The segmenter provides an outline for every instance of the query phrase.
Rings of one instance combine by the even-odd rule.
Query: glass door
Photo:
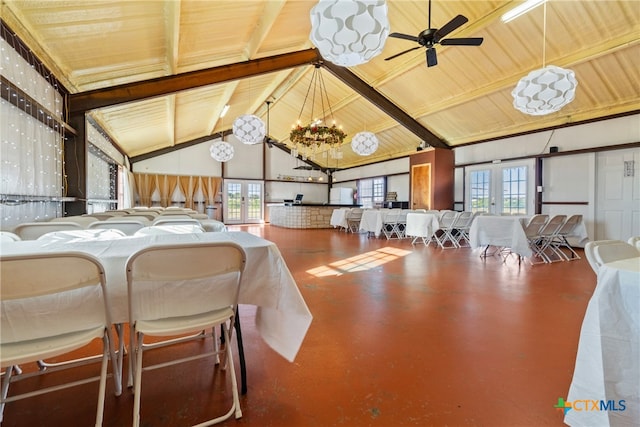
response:
[[[224,184],[223,203],[224,207],[223,216],[225,224],[235,224],[262,223],[264,219],[263,199],[264,189],[264,185],[262,181],[247,181],[225,180]]]
[[[466,209],[475,212],[482,212],[497,215],[525,215],[534,213],[534,194],[533,187],[534,183],[533,170],[533,164],[529,161],[524,162],[512,162],[470,167],[467,174],[467,204]]]

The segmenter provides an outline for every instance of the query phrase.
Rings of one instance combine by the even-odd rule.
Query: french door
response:
[[[467,191],[465,209],[475,212],[483,212],[498,215],[525,215],[534,213],[534,165],[532,160],[522,162],[513,162],[497,163],[489,165],[480,165],[467,168],[466,185]]]
[[[261,181],[250,181],[224,180],[223,205],[223,219],[226,224],[237,224],[262,223],[264,219],[264,183]]]

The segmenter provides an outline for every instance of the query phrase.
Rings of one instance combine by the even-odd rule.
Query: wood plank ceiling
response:
[[[109,134],[126,155],[134,159],[227,131],[236,116],[254,113],[266,121],[266,101],[270,101],[270,137],[286,145],[292,124],[310,114],[309,100],[301,112],[317,56],[309,39],[310,26],[309,11],[318,1],[293,0],[247,1],[231,0],[120,0],[2,0],[2,19],[43,61],[70,92],[70,105],[80,109],[93,108],[88,113]],[[520,2],[507,0],[433,0],[431,26],[441,26],[459,13],[469,18],[469,22],[450,35],[454,37],[485,37],[481,47],[437,46],[438,66],[426,68],[423,48],[389,61],[383,59],[413,46],[410,41],[388,38],[383,53],[368,63],[346,69],[327,63],[322,69],[334,118],[348,134],[340,161],[318,156],[313,160],[322,167],[343,168],[410,155],[422,141],[449,147],[640,111],[640,3],[636,0],[548,0],[545,31],[543,6],[509,23],[501,23],[500,16]],[[528,116],[513,108],[511,92],[521,77],[543,66],[543,62],[575,70],[578,86],[575,100],[560,111],[546,116]],[[387,1],[391,30],[416,35],[427,26],[428,1]],[[381,145],[373,155],[364,157],[353,154],[349,144],[352,136],[363,130],[375,132]],[[226,103],[231,106],[225,118],[218,117]]]

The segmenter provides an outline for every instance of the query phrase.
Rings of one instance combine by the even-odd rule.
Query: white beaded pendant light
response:
[[[254,115],[246,114],[238,117],[234,120],[232,128],[233,135],[243,143],[249,145],[262,143],[266,134],[265,125],[261,119]]]
[[[313,7],[310,13],[311,27],[310,39],[319,50],[324,59],[340,66],[355,66],[365,63],[382,52],[390,30],[387,14],[387,6],[385,0],[355,0],[351,1],[339,0],[320,0],[317,5]]]
[[[224,162],[228,161],[232,159],[234,154],[234,150],[232,145],[222,140],[215,142],[211,145],[210,150],[211,157],[215,160],[220,162]]]
[[[364,131],[356,134],[353,138],[351,142],[351,146],[353,151],[357,154],[363,156],[367,156],[372,154],[378,149],[379,142],[375,134],[371,132]]]
[[[558,111],[574,100],[577,83],[575,73],[571,70],[551,65],[545,67],[546,55],[546,12],[547,4],[545,0],[544,5],[543,38],[543,68],[532,71],[518,82],[512,93],[514,107],[523,113],[537,116],[550,114]]]

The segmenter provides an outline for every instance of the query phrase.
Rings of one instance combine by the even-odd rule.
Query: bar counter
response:
[[[304,228],[308,229],[315,228],[332,228],[330,221],[333,210],[345,207],[358,207],[355,205],[331,204],[319,204],[307,203],[287,205],[281,203],[277,204],[268,204],[270,221],[270,225],[286,228]]]

